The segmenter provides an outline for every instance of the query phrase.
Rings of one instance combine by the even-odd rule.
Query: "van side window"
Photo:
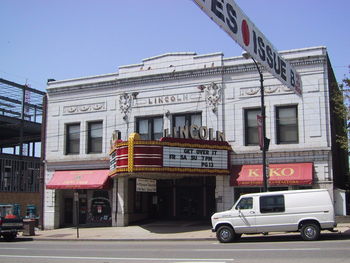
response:
[[[275,195],[273,196],[261,196],[260,199],[260,212],[263,213],[268,213],[283,212],[285,211],[285,207],[284,196],[282,195]]]
[[[238,209],[253,209],[253,198],[249,197],[250,198],[242,198],[240,201],[237,205],[235,209],[237,210]]]

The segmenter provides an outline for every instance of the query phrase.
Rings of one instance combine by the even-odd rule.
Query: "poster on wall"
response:
[[[136,191],[139,192],[156,192],[156,180],[149,179],[137,178],[136,179]]]

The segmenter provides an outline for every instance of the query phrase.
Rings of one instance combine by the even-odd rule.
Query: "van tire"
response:
[[[228,243],[233,241],[235,237],[235,234],[233,228],[231,226],[223,225],[224,226],[220,226],[217,231],[216,234],[217,239],[222,243]]]
[[[314,241],[319,239],[320,233],[320,228],[318,224],[314,223],[304,223],[301,229],[301,235],[303,239],[303,240],[308,241]]]

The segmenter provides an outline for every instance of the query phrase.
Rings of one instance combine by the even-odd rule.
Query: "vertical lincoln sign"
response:
[[[249,19],[237,5],[233,0],[194,0],[197,5],[216,23],[226,32],[246,51],[257,61],[274,76],[280,80],[286,86],[297,94],[301,96],[302,92],[302,85],[300,76],[288,61],[281,57],[277,51],[267,39]]]

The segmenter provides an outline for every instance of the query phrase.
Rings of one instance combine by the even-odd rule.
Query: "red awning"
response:
[[[312,184],[313,174],[313,163],[291,163],[287,164],[269,164],[269,172],[268,185],[272,186],[285,185],[307,185]],[[263,186],[262,169],[262,165],[239,165],[237,166],[233,166],[232,173],[230,180],[230,186]]]
[[[99,189],[103,188],[106,183],[109,174],[109,170],[74,170],[70,171],[56,171],[50,181],[46,186],[47,189]]]

